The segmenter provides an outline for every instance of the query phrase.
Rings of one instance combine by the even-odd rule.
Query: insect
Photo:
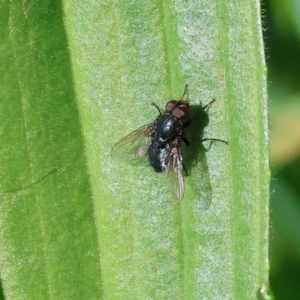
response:
[[[152,103],[157,109],[159,113],[158,117],[151,123],[143,126],[126,136],[114,145],[111,154],[112,158],[124,161],[147,155],[150,164],[156,172],[165,172],[170,182],[173,192],[178,201],[182,201],[184,194],[184,175],[188,175],[183,163],[182,152],[182,141],[188,146],[191,145],[185,137],[185,128],[189,125],[190,119],[189,114],[190,110],[189,101],[184,99],[187,94],[188,86],[186,83],[182,97],[178,100],[171,100],[167,102],[164,112],[162,112],[156,104]],[[203,138],[201,142],[208,140],[220,141],[227,144],[224,140],[208,138]],[[213,100],[201,109],[204,109],[216,100]]]

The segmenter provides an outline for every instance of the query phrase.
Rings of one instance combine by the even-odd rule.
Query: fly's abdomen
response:
[[[152,144],[148,149],[148,157],[150,165],[151,165],[156,172],[162,172],[162,170],[161,155],[160,156],[161,149],[160,149],[156,147]]]

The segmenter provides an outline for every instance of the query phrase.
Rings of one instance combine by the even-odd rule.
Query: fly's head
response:
[[[183,121],[189,118],[189,101],[185,100],[178,100],[180,101],[175,100],[171,100],[166,104],[166,108],[165,112],[168,113],[170,113],[176,118]]]

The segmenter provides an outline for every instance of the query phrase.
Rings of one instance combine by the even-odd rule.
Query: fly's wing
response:
[[[143,126],[126,136],[116,143],[112,149],[111,156],[114,159],[126,161],[146,154],[151,142],[151,135],[153,131],[153,123]]]
[[[177,200],[180,201],[183,199],[184,193],[184,185],[183,170],[182,157],[180,147],[172,147],[167,153],[164,159],[166,167],[162,170],[167,173],[166,174],[169,182],[170,187]]]

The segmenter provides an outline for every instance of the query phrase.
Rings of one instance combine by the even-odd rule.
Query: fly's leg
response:
[[[209,106],[217,100],[214,99],[211,101],[203,107],[202,106],[202,110],[204,110]]]
[[[205,141],[210,141],[208,140],[213,141],[217,141],[221,142],[225,144],[228,144],[228,142],[222,139],[212,138],[204,138],[200,141],[201,143]]]
[[[182,164],[183,168],[183,174],[184,176],[188,176],[188,172],[184,164]]]
[[[180,101],[184,100],[186,94],[188,100],[188,84],[185,84],[185,87],[184,92],[180,100],[182,100]]]
[[[189,147],[190,146],[190,142],[183,136],[181,138],[184,143]]]
[[[160,109],[157,104],[156,105],[153,101],[151,104],[157,109],[161,117],[162,113]]]

